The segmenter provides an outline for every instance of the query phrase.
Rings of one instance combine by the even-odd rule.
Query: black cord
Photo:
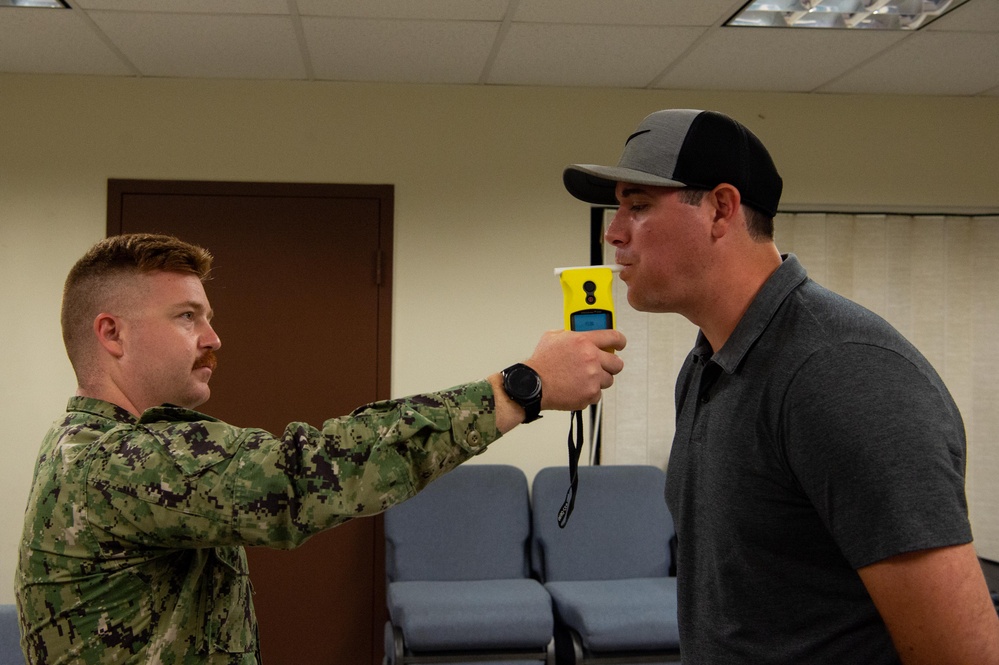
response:
[[[558,523],[560,528],[565,528],[574,507],[576,493],[578,486],[578,464],[584,444],[582,410],[572,411],[570,418],[570,426],[568,436],[568,442],[570,485],[564,502],[558,513]]]

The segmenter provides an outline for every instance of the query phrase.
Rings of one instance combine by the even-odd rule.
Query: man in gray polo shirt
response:
[[[563,174],[568,192],[586,203],[619,206],[605,239],[615,247],[631,305],[642,311],[680,313],[701,329],[676,385],[677,424],[667,475],[666,498],[676,524],[681,649],[685,665],[760,664],[999,663],[999,624],[973,547],[964,490],[965,438],[961,415],[939,376],[921,354],[883,319],[811,281],[794,255],[780,256],[773,239],[773,224],[783,183],[765,147],[747,128],[720,113],[692,110],[665,110],[649,115],[628,139],[618,166],[572,165]]]

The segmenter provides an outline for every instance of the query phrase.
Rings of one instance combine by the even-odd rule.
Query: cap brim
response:
[[[563,173],[563,182],[568,192],[576,198],[588,203],[599,205],[616,206],[618,202],[616,196],[616,184],[622,182],[644,185],[670,187],[686,187],[685,183],[623,167],[613,167],[585,164],[575,164],[566,168]]]

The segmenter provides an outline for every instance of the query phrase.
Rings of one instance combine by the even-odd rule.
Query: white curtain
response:
[[[921,350],[942,376],[962,411],[968,436],[967,496],[979,556],[999,561],[999,360],[994,349],[999,338],[999,217],[876,215],[856,214],[799,213],[777,215],[776,244],[782,253],[796,253],[812,279],[882,315]],[[675,415],[673,389],[677,373],[696,336],[696,328],[679,315],[653,315],[637,312],[628,306],[625,284],[615,279],[614,293],[617,325],[628,337],[628,348],[621,353],[627,367],[604,398],[601,460],[607,464],[641,463],[666,467],[673,435]],[[607,248],[605,260],[613,263],[613,248]]]

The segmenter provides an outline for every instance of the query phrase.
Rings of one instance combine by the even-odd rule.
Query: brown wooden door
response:
[[[262,427],[279,434],[290,421],[305,421],[315,425],[389,394],[391,254],[393,192],[391,186],[358,186],[110,180],[107,233],[163,232],[209,248],[215,256],[213,278],[205,287],[215,313],[213,324],[222,341],[210,399],[200,410],[236,425]],[[380,517],[355,520],[315,537],[293,552],[250,547],[248,554],[264,662],[268,665],[352,665],[382,662],[382,628],[385,621],[383,535]]]

